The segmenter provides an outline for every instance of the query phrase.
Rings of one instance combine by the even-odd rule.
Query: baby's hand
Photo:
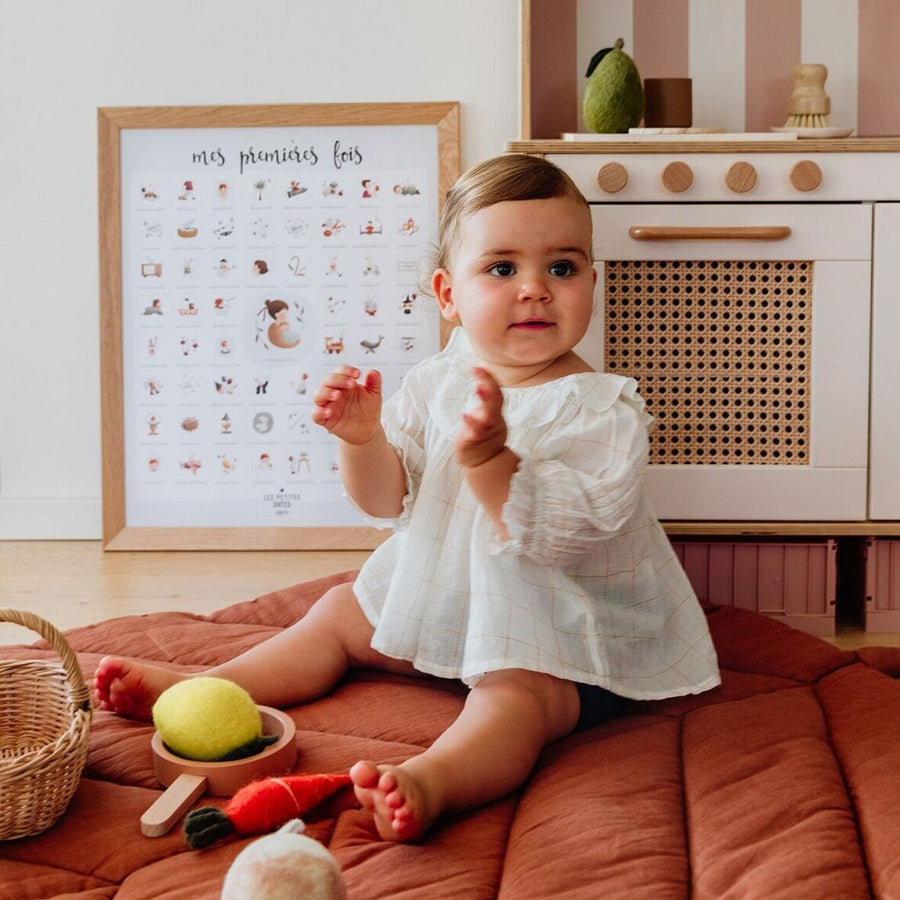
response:
[[[456,440],[456,460],[465,468],[478,466],[491,459],[504,449],[507,436],[507,428],[502,413],[503,396],[499,384],[487,370],[478,367],[473,370],[476,380],[476,393],[480,402],[471,412],[462,414],[462,421]]]
[[[340,439],[351,444],[364,444],[372,437],[380,424],[382,397],[381,391],[382,381],[380,373],[374,370],[367,372],[363,381],[359,382],[362,370],[349,366],[341,366],[325,377],[313,396],[314,407],[311,416],[313,421]]]

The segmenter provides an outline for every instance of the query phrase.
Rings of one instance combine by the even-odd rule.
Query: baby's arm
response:
[[[511,480],[520,460],[506,445],[507,429],[502,413],[502,392],[496,380],[483,368],[475,368],[474,373],[477,381],[476,392],[481,403],[470,413],[464,413],[456,444],[456,455],[469,485],[504,540],[510,537],[500,515],[508,497]]]
[[[341,366],[325,378],[313,397],[314,406],[312,420],[340,439],[340,468],[343,484],[349,495],[362,511],[377,518],[391,518],[400,515],[406,490],[406,478],[400,458],[388,441],[380,421],[382,398],[380,373],[374,370],[367,372],[363,381],[358,381],[362,373],[355,367]]]

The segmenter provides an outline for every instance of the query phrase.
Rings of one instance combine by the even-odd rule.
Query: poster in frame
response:
[[[459,173],[459,104],[435,103],[327,104],[192,107],[116,107],[98,109],[99,171],[103,545],[106,550],[372,549],[389,534],[368,524],[341,492],[336,440],[310,422],[311,396],[322,375],[342,363],[380,370],[389,394],[413,364],[437,351],[444,337],[435,302],[419,289],[420,264],[434,242],[441,202]]]

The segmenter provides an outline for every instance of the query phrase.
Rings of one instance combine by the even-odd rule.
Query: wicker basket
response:
[[[39,633],[58,654],[62,662],[18,660],[0,660],[0,840],[10,840],[38,834],[53,825],[65,811],[77,787],[86,760],[92,711],[89,692],[74,653],[64,637],[49,623],[33,614],[12,609],[0,609],[0,621],[21,625]]]

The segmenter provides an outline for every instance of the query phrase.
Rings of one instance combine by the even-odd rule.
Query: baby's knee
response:
[[[347,616],[361,611],[354,592],[352,582],[345,582],[334,586],[324,593],[312,606],[305,619],[318,621],[332,619],[338,622],[344,621]]]
[[[577,688],[574,683],[545,673],[521,669],[509,669],[488,673],[477,684],[507,693],[507,702],[530,710],[548,723],[559,722],[552,729],[561,733],[571,731],[577,721],[580,706]]]
[[[294,627],[301,628],[312,628],[324,638],[333,638],[340,644],[351,665],[357,666],[371,664],[370,655],[374,653],[370,647],[374,629],[363,612],[358,602],[351,581],[337,585],[328,590],[313,606],[307,616]]]

